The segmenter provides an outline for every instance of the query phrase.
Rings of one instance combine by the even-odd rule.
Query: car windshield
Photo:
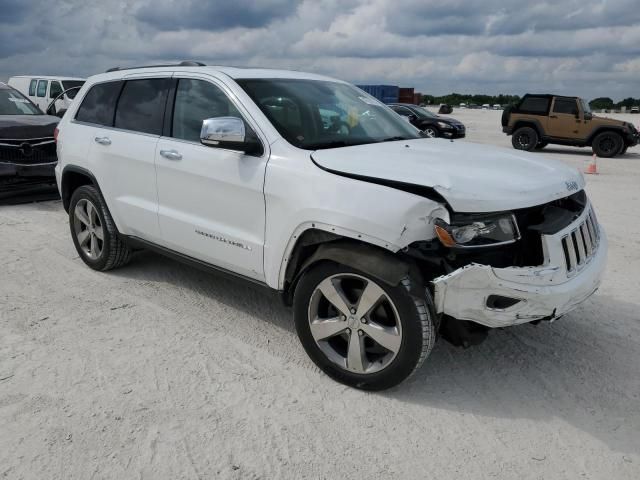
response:
[[[583,113],[591,113],[591,109],[589,104],[584,99],[580,99],[582,105]]]
[[[418,107],[412,110],[419,113],[417,114],[422,118],[437,118],[437,115],[428,110],[424,107]]]
[[[65,91],[71,88],[76,87],[81,87],[85,82],[81,80],[65,80],[61,82]],[[71,91],[70,91],[65,94],[67,98],[72,99],[74,99],[79,90],[80,89],[75,89]]]
[[[293,145],[301,149],[313,150],[390,141],[423,138],[419,131],[379,101],[351,85],[336,82],[300,79],[240,79],[236,82],[242,87],[258,106],[282,136]]]
[[[42,113],[33,103],[17,91],[9,89],[0,89],[0,115],[41,115]]]

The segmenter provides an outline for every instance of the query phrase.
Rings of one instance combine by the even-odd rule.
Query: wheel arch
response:
[[[592,146],[593,141],[595,137],[602,133],[609,132],[613,132],[619,134],[624,144],[625,142],[625,137],[623,128],[621,126],[611,125],[604,125],[595,128],[590,134],[586,141],[586,146]]]
[[[86,185],[93,185],[102,197],[102,193],[95,177],[91,172],[84,168],[72,165],[69,165],[64,167],[61,177],[61,195],[63,206],[66,212],[68,212],[71,198],[75,190],[81,186]]]
[[[533,119],[519,119],[514,123],[513,130],[513,135],[519,128],[528,127],[533,128],[541,139],[545,134],[543,129],[541,125],[537,120]]]
[[[421,278],[420,272],[415,265],[405,259],[401,258],[395,253],[380,246],[364,241],[317,228],[309,228],[297,237],[296,242],[290,254],[285,260],[281,287],[283,299],[287,305],[291,305],[294,293],[301,276],[310,268],[318,263],[327,261],[358,269],[389,285],[397,285],[408,276]]]

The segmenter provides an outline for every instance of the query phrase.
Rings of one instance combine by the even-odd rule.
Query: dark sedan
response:
[[[389,105],[395,112],[407,118],[410,123],[424,132],[430,137],[442,137],[452,139],[465,137],[466,131],[464,124],[452,118],[442,117],[432,113],[424,108],[411,104],[403,104],[397,103]]]
[[[54,137],[54,130],[60,119],[54,116],[45,115],[35,104],[16,90],[0,82],[0,202],[13,201],[18,198],[27,199],[46,198],[56,194],[55,175],[54,169],[57,162],[56,147]]]

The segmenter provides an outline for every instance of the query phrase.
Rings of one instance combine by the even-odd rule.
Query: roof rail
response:
[[[117,71],[134,69],[145,68],[167,67],[186,66],[205,66],[205,64],[201,62],[191,61],[182,61],[178,64],[171,64],[149,65],[144,66],[122,67],[113,67],[108,69],[105,73]]]

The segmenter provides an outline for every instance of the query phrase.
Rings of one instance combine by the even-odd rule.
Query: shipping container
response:
[[[398,102],[400,103],[404,103],[413,104],[414,102],[414,88],[405,87],[403,88],[399,88],[398,95]]]
[[[414,102],[412,102],[416,105],[420,105],[422,102],[423,93],[417,92],[415,93],[414,94]]]
[[[398,102],[399,95],[398,94],[399,89],[398,86],[390,85],[357,85],[357,87],[361,89],[384,103],[394,103]]]

